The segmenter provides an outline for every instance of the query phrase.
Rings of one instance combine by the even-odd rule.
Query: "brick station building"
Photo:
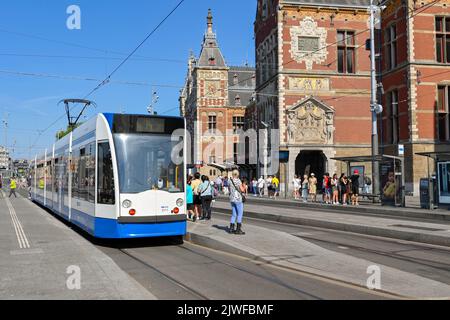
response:
[[[397,155],[399,144],[405,144],[406,191],[419,195],[419,179],[427,176],[427,158],[415,154],[422,152],[450,152],[450,0],[432,1],[392,0],[386,4],[386,8],[382,12],[382,50],[381,79],[385,93],[383,101],[384,109],[381,131],[383,153]],[[436,172],[439,184],[440,203],[450,203],[450,163],[442,163],[436,164],[431,161],[430,172]]]
[[[331,160],[336,157],[371,155],[370,71],[370,60],[364,44],[370,35],[368,31],[369,14],[367,9],[369,0],[324,0],[319,2],[310,0],[259,0],[255,24],[257,93],[256,110],[259,120],[269,124],[270,128],[280,130],[280,151],[287,161],[280,166],[281,181],[290,183],[295,175],[315,173],[320,179],[325,172],[340,173],[346,170],[345,164]],[[365,174],[371,174],[370,164],[365,164]]]
[[[244,129],[246,108],[253,98],[255,85],[255,69],[248,66],[228,66],[219,46],[216,35],[213,30],[213,17],[210,9],[207,19],[207,30],[205,34],[200,54],[198,60],[192,53],[188,62],[188,72],[185,85],[180,94],[180,112],[187,120],[187,126],[192,138],[191,162],[196,165],[200,173],[214,178],[221,173],[219,167],[229,163],[237,163],[239,135],[239,130]],[[213,142],[216,147],[210,148]],[[211,164],[219,166],[209,166]]]

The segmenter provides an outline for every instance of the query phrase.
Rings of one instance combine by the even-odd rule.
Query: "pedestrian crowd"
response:
[[[362,187],[360,182],[361,178],[359,170],[354,170],[351,176],[342,173],[340,177],[335,173],[332,177],[329,173],[325,173],[322,178],[321,191],[322,198],[321,202],[326,204],[335,205],[350,205],[359,206],[359,203],[361,195],[367,195],[372,182],[370,178],[366,176],[363,177],[364,184]],[[294,199],[301,200],[305,203],[309,202],[316,203],[319,201],[317,197],[319,192],[318,191],[319,181],[313,172],[309,175],[304,174],[303,179],[296,175],[292,182],[294,192],[293,193]],[[363,191],[361,194],[361,188]]]
[[[244,235],[245,233],[242,228],[245,202],[249,196],[274,199],[280,196],[280,179],[276,176],[261,177],[251,179],[241,178],[238,170],[234,170],[229,178],[220,176],[213,179],[199,173],[188,176],[186,193],[188,217],[192,222],[211,220],[211,211],[216,198],[221,194],[229,197],[232,215],[228,229],[229,234]],[[292,182],[294,199],[315,203],[320,202],[332,205],[359,205],[360,195],[368,193],[368,188],[372,183],[369,177],[363,176],[364,185],[360,187],[360,174],[358,170],[354,170],[352,175],[341,174],[341,176],[325,173],[320,184],[318,178],[314,173],[306,174],[302,178],[296,175]],[[320,193],[322,199],[318,199]]]
[[[211,220],[212,205],[219,194],[223,194],[229,196],[232,213],[232,217],[228,231],[230,234],[243,235],[246,233],[242,230],[242,225],[244,210],[244,204],[249,193],[249,185],[248,181],[244,179],[240,179],[238,170],[234,170],[230,178],[219,176],[214,181],[210,181],[209,177],[197,173],[192,176],[188,176],[187,183],[186,197],[188,214],[188,219],[195,223],[198,221],[207,221]],[[250,183],[251,189],[254,185]]]

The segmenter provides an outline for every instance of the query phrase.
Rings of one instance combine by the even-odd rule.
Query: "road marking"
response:
[[[15,210],[10,201],[6,196],[6,194],[2,191],[3,198],[4,198],[10,213],[11,218],[13,226],[15,230],[16,235],[19,245],[20,249],[30,249],[31,247],[21,223],[15,211]]]
[[[44,253],[45,252],[41,249],[20,249],[22,250],[18,250],[10,251],[10,255],[15,256],[32,255],[39,255]]]

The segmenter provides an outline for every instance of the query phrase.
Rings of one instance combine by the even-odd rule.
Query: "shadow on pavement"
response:
[[[221,230],[227,233],[228,235],[229,231],[229,227],[227,226],[225,226],[213,225],[213,228],[215,228],[219,230]]]

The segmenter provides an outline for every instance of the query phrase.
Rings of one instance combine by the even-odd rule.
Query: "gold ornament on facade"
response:
[[[289,90],[293,91],[304,92],[311,92],[330,91],[330,82],[328,78],[309,78],[289,77]]]

